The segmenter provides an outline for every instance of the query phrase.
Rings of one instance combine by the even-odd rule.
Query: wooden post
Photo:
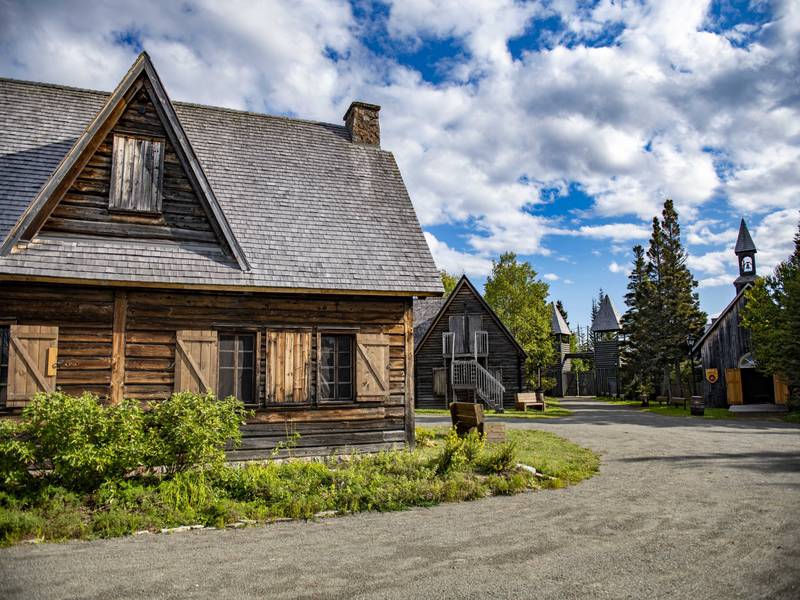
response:
[[[413,305],[412,300],[407,300],[404,316],[404,338],[405,360],[405,426],[406,440],[409,448],[413,448],[415,444],[415,424],[414,401],[414,349],[413,326]]]
[[[110,399],[112,404],[117,404],[123,400],[124,396],[125,362],[125,339],[127,308],[127,291],[115,291],[114,300],[112,335],[111,385],[111,395]]]

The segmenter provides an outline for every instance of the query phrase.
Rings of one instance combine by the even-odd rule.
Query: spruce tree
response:
[[[556,303],[556,308],[560,313],[569,328],[569,323],[568,314],[561,300],[557,300]]]
[[[656,341],[656,330],[654,329],[653,296],[654,291],[643,247],[638,245],[633,248],[634,258],[624,302],[629,307],[622,318],[623,333],[627,339],[622,352],[623,361],[630,375],[629,379],[636,384],[638,394],[652,391],[652,384],[658,375],[658,366],[651,351]]]

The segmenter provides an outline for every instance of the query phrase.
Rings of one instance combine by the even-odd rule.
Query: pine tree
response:
[[[557,300],[556,303],[556,307],[557,309],[560,313],[569,328],[569,323],[568,314],[561,300]]]
[[[628,291],[625,296],[625,304],[629,307],[622,319],[623,333],[626,339],[622,354],[623,362],[630,375],[628,379],[636,385],[640,394],[652,391],[652,382],[658,378],[658,367],[651,350],[656,342],[655,337],[653,306],[653,283],[651,279],[643,247],[639,244],[633,248],[634,258],[633,267],[629,276]]]

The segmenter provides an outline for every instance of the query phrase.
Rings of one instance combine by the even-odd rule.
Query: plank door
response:
[[[465,319],[463,315],[457,315],[453,316],[449,316],[449,331],[454,333],[454,353],[459,354],[464,353],[465,343],[464,345],[465,337]]]
[[[388,338],[383,334],[367,334],[359,333],[356,337],[356,400],[361,401],[381,401],[387,398],[390,392],[389,371],[390,356]]]
[[[57,369],[58,327],[29,325],[10,325],[9,337],[8,383],[6,405],[10,407],[24,407],[37,392],[50,392],[55,390]]]
[[[788,381],[786,377],[781,375],[775,374],[777,375],[773,375],[774,395],[775,403],[779,405],[786,405],[788,402],[789,394]]]
[[[312,339],[310,331],[280,331],[272,330],[267,332],[267,350],[266,361],[267,365],[266,382],[268,403],[287,403],[308,402],[310,397],[311,347]]]
[[[468,317],[468,333],[466,334],[468,337],[468,349],[471,354],[475,351],[475,333],[482,330],[482,314],[470,314]]]
[[[209,390],[217,394],[218,368],[218,335],[216,331],[208,330],[178,330],[176,334],[175,374],[174,391],[190,391],[198,393],[205,393]]]
[[[727,401],[729,405],[736,405],[743,404],[743,394],[742,387],[741,370],[737,368],[726,368],[725,373],[726,383]]]

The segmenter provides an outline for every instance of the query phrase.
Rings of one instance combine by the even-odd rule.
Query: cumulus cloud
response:
[[[439,240],[431,233],[425,231],[425,236],[437,267],[445,270],[453,274],[466,274],[473,277],[480,277],[488,275],[491,271],[492,267],[492,262],[490,259],[473,254],[462,252],[452,248],[447,244]]]
[[[609,271],[616,274],[623,273],[627,274],[628,271],[626,266],[618,263],[615,261],[613,261],[609,264],[608,269]]]
[[[560,278],[557,274],[553,273],[547,273],[542,276],[545,280],[553,282],[554,281],[558,281]]]

